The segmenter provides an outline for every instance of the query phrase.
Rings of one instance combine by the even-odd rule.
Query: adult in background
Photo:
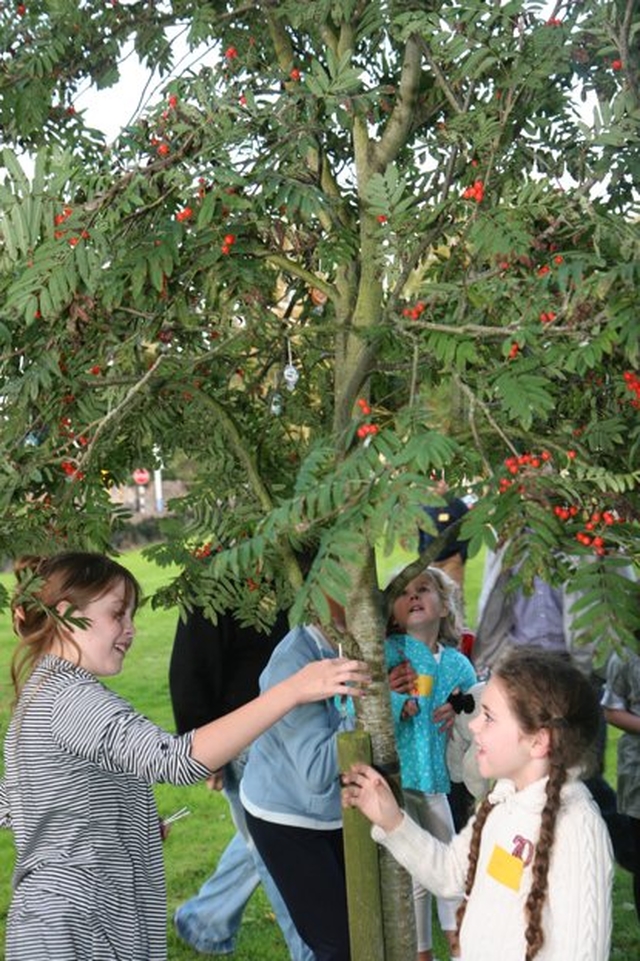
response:
[[[259,692],[258,679],[278,641],[289,630],[285,612],[279,612],[270,631],[262,634],[251,626],[243,626],[229,613],[219,614],[216,625],[197,607],[177,624],[169,670],[170,692],[177,730],[180,734],[224,715],[257,696]],[[178,907],[174,915],[174,925],[180,938],[200,953],[229,954],[235,950],[236,939],[247,903],[258,885],[262,883],[288,948],[292,961],[312,961],[313,955],[296,930],[288,910],[249,833],[239,795],[239,786],[247,756],[245,752],[224,766],[208,783],[213,790],[222,789],[228,802],[236,833],[223,852],[213,873],[194,896]]]
[[[435,490],[445,498],[446,503],[439,506],[424,506],[424,511],[429,515],[436,529],[436,534],[431,534],[420,529],[418,549],[421,554],[436,538],[447,534],[454,524],[458,524],[457,533],[452,537],[447,537],[445,544],[437,556],[431,561],[431,565],[441,569],[456,582],[462,593],[464,588],[464,574],[468,551],[468,542],[459,536],[459,523],[470,509],[468,503],[465,499],[447,494],[446,482],[442,482]]]

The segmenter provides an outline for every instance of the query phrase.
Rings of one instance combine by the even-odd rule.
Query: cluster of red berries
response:
[[[358,427],[356,433],[359,438],[363,439],[371,435],[375,435],[379,432],[379,428],[376,424],[368,423],[367,424],[363,424]],[[371,415],[371,408],[367,401],[363,398],[359,398],[357,402],[363,416],[367,417]]]
[[[221,247],[221,251],[224,255],[228,255],[231,251],[232,246],[236,243],[236,236],[230,233],[225,235],[223,243]]]
[[[59,226],[65,222],[71,215],[73,211],[71,207],[67,206],[63,208],[62,213],[58,214],[54,217],[54,225]]]
[[[622,70],[623,68],[623,64],[622,60],[618,59],[614,59],[611,63],[611,69],[617,72]]]
[[[604,529],[618,522],[623,522],[624,519],[618,516],[611,511],[594,511],[589,514],[585,514],[586,519],[581,530],[576,533],[575,538],[580,544],[586,547],[591,547],[598,556],[603,556],[606,552],[606,543],[603,534]],[[577,516],[579,511],[575,504],[568,507],[554,506],[554,514],[561,520],[565,522]]]
[[[521,455],[505,458],[504,465],[509,473],[513,475],[517,475],[522,470],[530,468],[540,468],[542,464],[552,460],[552,456],[548,451],[544,450],[539,454],[529,453],[525,453]]]
[[[537,275],[540,277],[544,277],[548,275],[551,270],[551,266],[546,264],[541,266],[537,269]],[[562,255],[558,254],[553,259],[553,265],[559,266],[565,261]]]
[[[463,199],[472,200],[478,203],[482,202],[484,195],[484,183],[481,179],[477,179],[474,184],[469,186],[464,190],[462,195]]]
[[[61,462],[61,468],[64,474],[71,479],[80,481],[84,479],[84,473],[78,470],[75,464],[71,461],[66,460]]]
[[[501,477],[499,481],[499,493],[505,493],[515,483],[515,479],[519,473],[539,468],[552,459],[551,454],[545,450],[539,454],[527,453],[521,455],[505,458],[504,465],[507,471],[514,479],[507,477]],[[521,492],[524,493],[524,488],[521,488]]]
[[[301,73],[298,68],[294,67],[290,72],[289,76],[291,80],[295,82],[300,81],[301,77]]]
[[[187,206],[181,210],[176,213],[175,218],[177,222],[183,222],[189,220],[193,215],[193,211],[191,207]]]
[[[54,216],[54,224],[57,229],[54,230],[54,238],[57,240],[62,239],[66,236],[67,231],[63,229],[59,229],[68,219],[72,215],[73,211],[72,207],[66,206],[61,213]],[[90,235],[87,230],[82,230],[79,235],[70,237],[68,240],[69,245],[73,247],[76,246],[80,239],[88,239]]]
[[[557,314],[553,311],[548,311],[546,312],[540,312],[539,318],[542,323],[549,323],[553,322],[556,318]]]
[[[212,551],[212,546],[211,542],[207,542],[201,546],[194,549],[192,553],[194,558],[198,559],[202,559],[206,558],[210,556]]]
[[[417,320],[419,318],[426,308],[426,306],[423,302],[419,301],[411,308],[408,307],[403,309],[402,315],[412,320]]]
[[[640,379],[634,372],[626,372],[622,375],[628,389],[635,394],[635,398],[631,401],[631,405],[636,408],[640,409]]]
[[[370,435],[376,435],[379,431],[379,427],[374,424],[364,424],[357,428],[356,434],[359,438],[363,439]]]
[[[520,351],[520,347],[518,343],[514,341],[511,345],[508,355],[508,359],[511,360],[515,359],[518,355]]]

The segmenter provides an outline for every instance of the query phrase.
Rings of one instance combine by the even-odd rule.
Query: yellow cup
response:
[[[417,696],[423,696],[427,697],[431,694],[433,687],[433,676],[426,674],[419,674],[414,685],[412,693]]]

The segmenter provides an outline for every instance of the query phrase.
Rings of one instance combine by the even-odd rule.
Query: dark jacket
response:
[[[184,622],[181,617],[178,622],[170,661],[169,674],[170,692],[177,731],[183,733],[224,715],[257,696],[259,692],[258,678],[266,665],[275,646],[290,631],[286,613],[280,612],[269,634],[258,632],[255,628],[240,626],[231,614],[220,614],[216,626],[196,608]]]

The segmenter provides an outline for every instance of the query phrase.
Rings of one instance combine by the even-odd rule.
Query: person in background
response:
[[[230,712],[258,695],[259,691],[258,679],[279,639],[288,631],[288,620],[285,612],[279,612],[270,631],[262,634],[250,626],[243,626],[229,613],[219,613],[216,625],[200,609],[196,608],[178,621],[169,667],[169,685],[177,732],[183,733]],[[231,760],[207,782],[212,789],[222,789],[228,802],[236,833],[223,852],[213,873],[202,885],[196,894],[178,907],[173,918],[176,931],[182,940],[201,953],[218,954],[233,953],[244,910],[255,889],[262,883],[286,943],[292,961],[312,961],[313,955],[298,933],[280,893],[257,850],[247,828],[239,793],[239,786],[248,752],[244,751],[238,757]]]
[[[5,773],[0,782],[0,826],[12,829],[17,853],[6,939],[6,961],[106,961],[125,958],[166,961],[166,896],[160,823],[151,786],[159,781],[185,786],[207,777],[237,755],[269,726],[300,704],[337,695],[359,695],[368,679],[364,664],[343,658],[306,665],[301,671],[229,714],[181,736],[169,734],[148,720],[98,678],[119,675],[135,634],[133,620],[140,601],[140,585],[125,567],[101,554],[71,551],[47,557],[25,557],[15,564],[18,583],[11,603],[18,643],[11,666],[17,700],[5,741]]]
[[[454,835],[455,827],[447,796],[451,786],[446,761],[448,733],[434,718],[434,713],[450,700],[453,694],[463,694],[477,682],[475,672],[469,660],[457,650],[461,629],[461,614],[455,599],[459,592],[456,584],[441,569],[428,567],[409,582],[393,601],[390,620],[391,632],[385,642],[385,658],[389,670],[408,662],[417,675],[413,689],[408,693],[390,693],[405,806],[415,821],[442,841],[449,841]],[[432,942],[431,893],[415,880],[413,888],[418,948],[417,961],[433,961]],[[451,957],[459,957],[456,933],[457,899],[439,898],[437,902],[440,925],[447,939]]]
[[[350,950],[339,777],[336,736],[339,731],[351,729],[355,723],[348,703],[337,704],[333,698],[328,698],[309,709],[301,708],[252,744],[240,789],[248,826],[257,848],[279,888],[300,935],[313,951],[315,961],[349,961]],[[295,626],[276,647],[260,679],[260,690],[266,693],[307,664],[330,661],[338,656],[337,644],[329,632],[318,625]],[[330,600],[335,627],[344,631],[344,610]]]
[[[446,482],[442,481],[436,487],[436,492],[442,495],[446,501],[445,505],[437,506],[424,506],[424,510],[430,517],[436,529],[435,535],[419,530],[418,552],[422,552],[434,541],[435,537],[445,535],[452,525],[462,520],[470,508],[468,503],[465,499],[448,494]],[[464,574],[468,551],[468,542],[459,536],[459,530],[453,539],[447,541],[445,545],[435,558],[431,562],[431,566],[440,568],[457,584],[462,593],[464,589]]]
[[[637,917],[640,922],[640,655],[634,651],[627,651],[623,657],[616,653],[612,654],[607,664],[606,681],[601,701],[606,721],[623,732],[618,741],[617,764],[617,810],[628,817],[633,855],[626,866],[632,872],[634,898]]]
[[[510,652],[497,664],[483,692],[481,714],[470,724],[478,747],[479,772],[496,783],[468,825],[450,843],[442,842],[418,826],[398,805],[384,776],[368,765],[354,765],[343,777],[343,805],[357,808],[374,824],[372,835],[423,885],[443,896],[465,897],[458,914],[461,956],[468,961],[609,961],[611,931],[612,851],[606,827],[586,786],[577,778],[583,764],[588,763],[598,731],[599,715],[597,696],[587,680],[564,656],[523,647]]]

